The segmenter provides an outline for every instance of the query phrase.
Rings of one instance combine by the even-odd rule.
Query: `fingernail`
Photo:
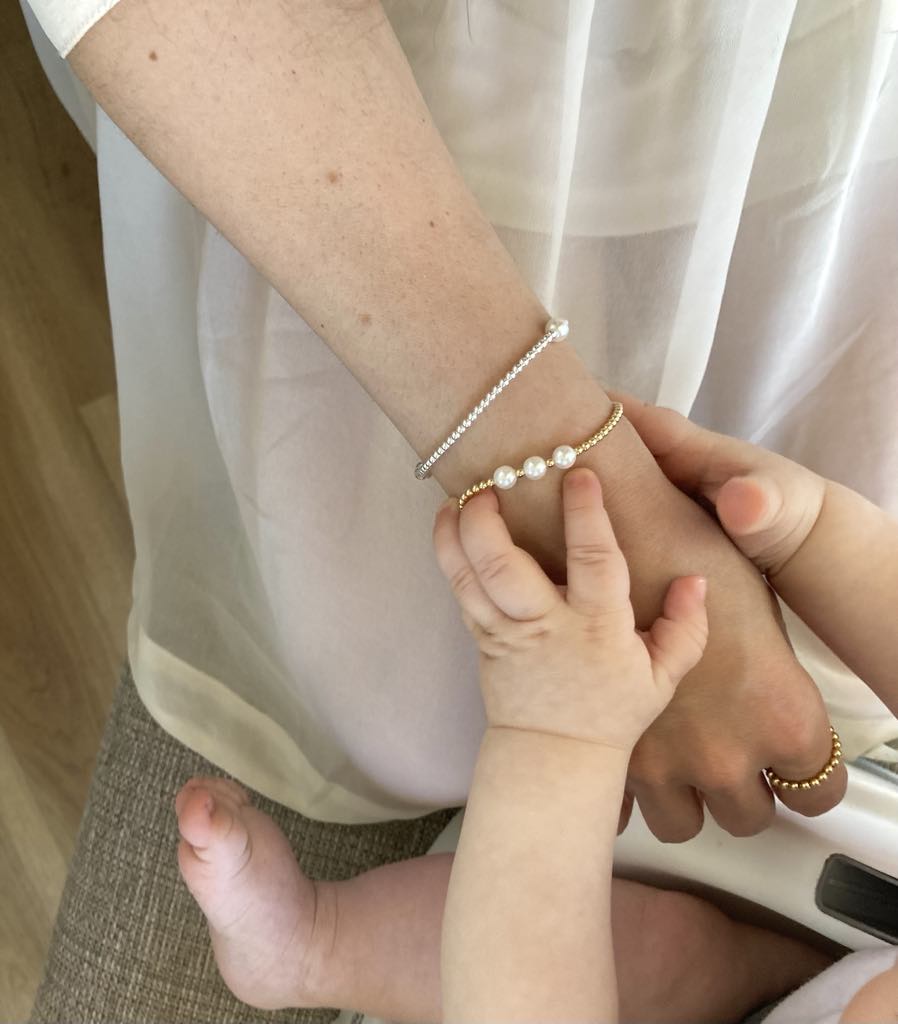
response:
[[[707,578],[700,576],[697,579],[697,584],[700,597],[704,600],[706,596],[707,590]]]
[[[569,487],[580,487],[592,485],[594,481],[598,484],[598,477],[589,467],[582,466],[569,470],[565,477],[565,481]]]

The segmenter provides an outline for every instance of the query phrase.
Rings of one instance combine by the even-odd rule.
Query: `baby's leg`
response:
[[[358,1010],[387,1020],[424,1024],[440,1021],[439,959],[442,919],[453,854],[432,855],[384,866],[343,882],[313,882],[301,873],[287,841],[271,819],[251,806],[243,788],[225,780],[195,779],[178,794],[177,807],[182,843],[178,855],[183,876],[208,920],[217,963],[227,984],[242,1000],[262,1008],[326,1006]],[[826,958],[780,935],[735,924],[705,901],[616,879],[613,883],[612,913],[622,1021],[735,1021],[762,1002],[778,997],[827,965]]]
[[[620,1000],[620,1021],[677,1021],[694,1023],[739,1021],[759,1006],[781,997],[828,966],[833,959],[800,942],[771,931],[734,922],[705,899],[614,878],[612,892],[613,933]]]
[[[612,924],[619,989],[621,1022],[682,1022],[686,1024],[737,1021],[762,1004],[778,998],[829,965],[831,959],[790,938],[732,921],[705,900],[614,878],[612,885]],[[387,1020],[428,1024],[440,1021],[439,956],[441,921],[453,854],[443,854],[418,858],[370,871],[346,883],[325,883],[331,919],[339,924],[327,973],[329,996],[324,994],[324,1004],[360,1010]]]

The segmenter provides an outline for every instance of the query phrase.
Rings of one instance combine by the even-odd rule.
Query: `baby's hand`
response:
[[[473,497],[460,515],[454,501],[443,506],[435,521],[434,540],[438,562],[461,606],[465,622],[477,640],[481,654],[481,685],[489,726],[549,733],[612,747],[629,753],[643,732],[668,704],[680,679],[700,660],[708,636],[704,602],[705,582],[700,576],[674,579],[665,598],[662,614],[647,633],[637,632],[629,596],[629,573],[603,505],[599,479],[588,469],[574,469],[565,475],[563,490],[567,560],[567,589],[556,588],[531,556],[513,544],[492,491]]]
[[[710,500],[725,531],[744,554],[772,580],[799,549],[818,520],[827,484],[822,477],[783,457],[743,441],[700,428],[673,410],[645,404],[629,395],[614,395],[624,406],[625,413],[667,477],[683,491]]]

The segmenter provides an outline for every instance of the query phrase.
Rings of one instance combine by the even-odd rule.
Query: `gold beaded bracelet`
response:
[[[613,402],[611,415],[596,433],[577,446],[563,445],[556,448],[548,460],[538,456],[530,456],[519,469],[504,465],[497,468],[491,478],[480,482],[467,489],[458,499],[459,512],[473,496],[486,489],[496,487],[502,490],[507,490],[514,486],[519,478],[526,477],[533,480],[538,480],[545,476],[548,468],[555,467],[565,470],[572,467],[577,457],[598,443],[610,433],[622,418],[624,408],[620,402]]]
[[[800,789],[805,790],[818,786],[829,778],[842,759],[842,752],[840,739],[834,728],[830,727],[830,731],[832,735],[832,745],[830,758],[824,767],[815,776],[802,780],[788,780],[781,777],[770,768],[765,770],[766,777],[770,785],[775,788],[794,790]]]

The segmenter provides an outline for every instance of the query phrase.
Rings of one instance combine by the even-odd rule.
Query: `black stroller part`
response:
[[[815,899],[817,907],[826,914],[892,944],[898,944],[898,878],[842,854],[832,854],[826,860],[816,886]]]

